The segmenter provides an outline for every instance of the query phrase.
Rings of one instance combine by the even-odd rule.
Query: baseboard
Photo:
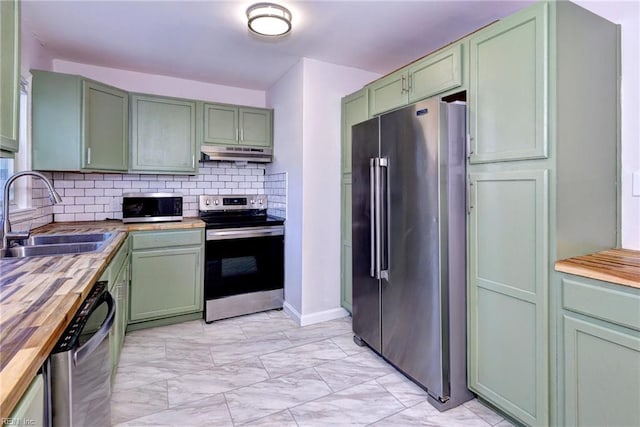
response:
[[[300,326],[305,326],[326,321],[337,319],[349,316],[349,312],[341,307],[332,309],[299,316],[299,322]]]
[[[292,306],[286,301],[283,304],[283,311],[290,317],[295,321],[296,321],[298,325],[301,325],[301,316],[299,312]]]

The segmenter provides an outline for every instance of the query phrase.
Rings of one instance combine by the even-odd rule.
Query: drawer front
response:
[[[640,289],[628,288],[599,281],[568,275],[563,276],[562,281],[562,300],[563,308],[636,330],[640,330]]]
[[[137,232],[132,235],[132,250],[170,247],[194,245],[198,245],[202,244],[204,236],[203,230],[199,229],[198,230],[172,231],[144,232]]]

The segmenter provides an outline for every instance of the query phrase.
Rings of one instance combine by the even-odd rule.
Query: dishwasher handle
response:
[[[95,332],[91,338],[73,352],[73,357],[74,367],[81,363],[94,352],[104,339],[108,337],[111,328],[114,322],[116,311],[116,306],[112,295],[107,291],[102,295],[101,299],[107,303],[108,307],[108,313],[100,328]],[[100,305],[99,302],[96,307]]]

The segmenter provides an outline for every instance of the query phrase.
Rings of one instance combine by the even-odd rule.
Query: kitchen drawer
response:
[[[145,232],[137,232],[132,234],[132,250],[149,249],[180,246],[197,245],[202,244],[203,238],[203,230],[199,229],[198,230]]]
[[[567,275],[562,277],[562,304],[564,309],[590,316],[622,326],[640,331],[640,289],[630,288],[580,277]]]

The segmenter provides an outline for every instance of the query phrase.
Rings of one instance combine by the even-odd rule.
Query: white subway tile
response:
[[[95,197],[76,197],[76,204],[78,205],[82,204],[83,205],[87,205],[94,204],[95,202]]]
[[[84,174],[80,173],[73,173],[65,172],[64,175],[64,179],[67,180],[84,180]]]
[[[225,168],[224,170],[224,174],[229,175],[238,175],[238,169],[236,168]]]
[[[106,197],[107,196],[122,196],[123,192],[124,191],[120,188],[115,188],[111,189],[107,188],[104,193]]]
[[[99,213],[95,213],[95,220],[98,221],[102,221],[107,219],[108,218],[113,218],[111,217],[109,212],[97,212]]]
[[[245,176],[239,175],[235,175],[231,177],[233,182],[244,182],[245,180]]]
[[[94,188],[95,186],[95,184],[93,180],[82,180],[84,181],[77,180],[79,181],[75,181],[75,188]]]
[[[54,219],[57,222],[66,222],[75,221],[75,214],[55,214]]]
[[[75,215],[75,220],[78,221],[91,221],[95,220],[95,214],[93,213],[80,213]]]
[[[85,190],[83,189],[68,188],[64,190],[64,195],[67,196],[85,196]]]
[[[183,189],[190,188],[188,189],[196,188],[196,182],[182,182],[182,187]]]
[[[112,180],[104,180],[102,181],[96,181],[95,184],[95,188],[113,188],[114,184]]]
[[[92,189],[86,189],[85,191],[85,195],[88,196],[103,196],[104,194],[104,189],[98,188],[94,188]]]
[[[219,195],[229,195],[231,194],[231,190],[232,189],[222,188],[217,191],[219,191]]]
[[[225,184],[225,188],[229,188],[233,189],[238,188],[238,183],[236,182],[226,182]]]
[[[99,212],[103,212],[104,210],[104,205],[94,204],[90,205],[85,205],[85,212],[90,213]]]
[[[114,188],[127,188],[127,189],[131,188],[131,181],[114,181]]]
[[[65,214],[76,213],[83,213],[84,211],[84,205],[67,205],[63,208],[65,209]]]
[[[54,183],[54,188],[74,188],[74,181],[70,180],[55,180]]]

